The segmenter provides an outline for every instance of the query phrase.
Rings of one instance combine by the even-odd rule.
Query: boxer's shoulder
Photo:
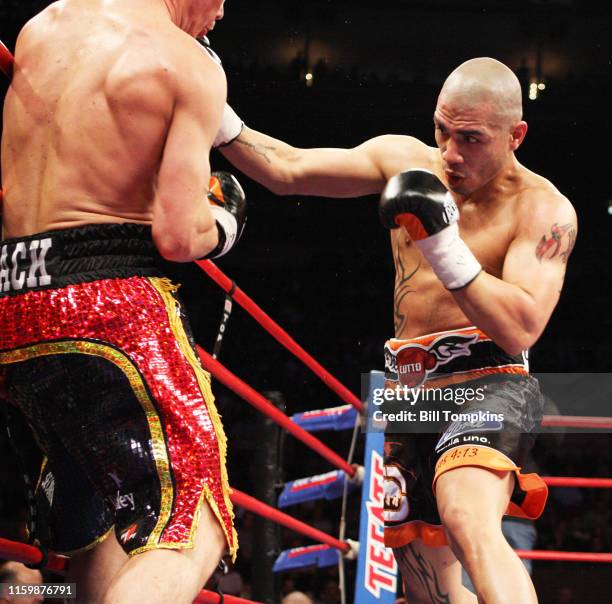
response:
[[[419,168],[436,172],[436,149],[430,147],[415,137],[404,135],[384,135],[372,140],[372,152],[376,154],[379,165],[387,180],[399,172]]]
[[[33,49],[33,47],[38,45],[48,31],[53,22],[60,13],[60,3],[56,2],[47,7],[29,19],[21,28],[18,34],[15,47],[15,58],[18,63],[22,61],[24,57],[24,54],[26,59]]]
[[[29,18],[20,30],[19,37],[22,38],[36,32],[40,28],[47,28],[51,22],[61,16],[62,13],[65,9],[65,1],[61,0],[50,4]]]
[[[202,52],[201,46],[195,39],[176,27],[172,27],[158,43],[158,56],[162,57],[163,65],[158,63],[157,68],[163,68],[163,76],[176,86],[178,90],[192,94],[202,93],[206,89],[220,89],[225,95],[226,81],[225,72],[221,66],[213,60],[207,52]]]
[[[172,111],[173,104],[182,98],[186,99],[205,98],[208,89],[225,95],[226,80],[223,71],[204,53],[194,39],[175,27],[168,27],[152,32],[145,29],[137,29],[133,31],[105,77],[105,92],[108,98],[127,102],[131,108],[144,107],[149,111],[153,107],[157,107],[167,112]]]
[[[74,80],[74,71],[83,66],[90,75],[98,72],[106,90],[124,90],[127,84],[133,84],[138,88],[155,84],[177,91],[191,84],[195,87],[210,85],[225,86],[225,75],[221,67],[203,52],[195,39],[168,21],[150,18],[137,19],[131,10],[124,9],[93,9],[83,5],[74,5],[60,1],[52,4],[27,22],[19,34],[16,50],[16,60],[39,73],[41,60],[46,64],[43,75],[60,68]],[[140,93],[142,98],[146,98],[146,89]],[[50,55],[54,61],[45,61]]]
[[[576,212],[570,200],[558,190],[556,186],[547,179],[523,167],[521,175],[521,185],[517,196],[515,210],[519,219],[531,224],[537,223],[541,220],[547,222],[561,220],[576,224]]]
[[[566,264],[572,252],[577,237],[578,223],[576,212],[569,199],[565,196],[548,180],[532,172],[527,172],[524,185],[521,189],[513,208],[516,219],[515,239],[531,245],[535,244],[535,257],[540,263],[544,260],[554,260],[562,264]]]

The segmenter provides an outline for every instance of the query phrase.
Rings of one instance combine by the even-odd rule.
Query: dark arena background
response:
[[[612,353],[612,191],[610,173],[612,130],[611,5],[591,0],[331,0],[226,0],[225,17],[210,35],[211,44],[221,57],[228,77],[228,100],[249,126],[300,147],[323,146],[352,147],[371,137],[387,133],[410,134],[434,146],[432,115],[440,85],[453,68],[470,57],[491,56],[509,65],[522,81],[528,134],[517,155],[520,162],[553,182],[576,206],[580,229],[559,305],[530,358],[533,372],[596,374],[610,372]],[[279,198],[239,173],[249,201],[249,221],[238,248],[217,264],[329,370],[355,392],[360,392],[360,374],[382,368],[382,346],[392,332],[393,267],[387,232],[378,223],[376,198],[336,200],[300,197]],[[342,403],[235,304],[219,358],[232,371],[260,392],[280,392],[288,414]],[[611,498],[609,489],[552,489],[547,509],[538,525],[537,549],[612,552]],[[583,433],[542,435],[534,451],[534,461],[544,475],[611,477],[611,435]],[[543,604],[594,604],[609,601],[612,585],[610,565],[546,561],[534,563],[533,579]],[[229,471],[231,484],[251,494],[261,489],[255,451],[266,446],[255,410],[217,384],[215,390],[229,439]],[[191,315],[196,341],[211,351],[223,309],[223,294],[196,266],[178,266],[175,278],[183,283],[181,293]],[[13,464],[3,431],[0,440],[0,535],[21,540],[25,505],[20,475]],[[304,591],[323,604],[339,603],[336,568],[275,576],[276,599],[295,588]],[[254,565],[260,553],[254,517],[239,511],[237,518],[242,546],[236,567],[243,595],[258,599],[261,580]],[[283,440],[277,482],[329,471],[330,467],[289,437]],[[19,28],[49,1],[0,0],[0,37],[12,51]],[[326,501],[288,511],[336,536],[340,503]],[[321,437],[344,458],[348,452],[349,436],[333,432]],[[278,531],[278,550],[312,543],[293,532]],[[347,535],[356,539],[359,507],[356,499],[350,500]],[[236,171],[213,151],[212,168]],[[580,415],[580,392],[576,391],[571,413]],[[347,584],[352,590],[354,567],[349,562]]]

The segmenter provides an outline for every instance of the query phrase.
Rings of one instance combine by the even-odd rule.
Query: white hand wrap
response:
[[[431,265],[436,275],[446,288],[450,290],[459,289],[470,283],[481,271],[482,267],[459,234],[458,224],[454,222],[448,227],[429,237],[414,242]]]
[[[218,229],[223,230],[225,237],[225,243],[219,252],[215,254],[214,258],[220,257],[227,253],[233,246],[236,241],[238,233],[238,225],[235,216],[223,208],[219,206],[211,204],[211,211],[217,223]]]
[[[218,132],[213,143],[213,148],[216,148],[230,144],[234,140],[239,136],[244,126],[244,123],[231,107],[226,102],[224,109],[221,124]]]

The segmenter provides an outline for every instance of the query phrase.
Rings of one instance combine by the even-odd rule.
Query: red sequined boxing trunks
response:
[[[223,528],[230,553],[235,556],[237,543],[225,464],[226,441],[210,388],[210,377],[199,364],[188,324],[176,295],[176,287],[162,274],[162,262],[152,242],[150,226],[131,224],[103,224],[49,232],[0,243],[0,362],[4,372],[11,411],[24,416],[46,458],[36,486],[36,540],[60,552],[74,552],[94,546],[114,529],[120,544],[129,555],[152,549],[192,547],[201,504],[206,501]]]

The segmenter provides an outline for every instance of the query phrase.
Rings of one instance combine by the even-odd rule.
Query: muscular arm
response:
[[[169,127],[158,175],[153,211],[153,238],[158,249],[163,256],[172,261],[185,262],[203,257],[215,247],[218,241],[218,231],[206,197],[210,175],[209,157],[211,146],[220,123],[226,94],[225,74],[208,58],[196,52],[194,57],[198,64],[193,70],[185,66],[184,74],[176,74],[176,94],[173,113]]]
[[[380,192],[384,186],[388,177],[385,173],[386,158],[400,145],[402,149],[415,139],[403,136],[379,136],[351,149],[325,148],[302,149],[293,147],[279,140],[249,128],[245,127],[237,139],[220,150],[231,163],[250,177],[279,195],[300,194],[333,197],[356,197]]]
[[[541,335],[558,301],[562,287],[568,258],[573,248],[577,232],[577,221],[575,212],[567,200],[556,195],[537,206],[538,200],[534,199],[531,212],[524,218],[515,238],[508,250],[504,264],[502,280],[483,272],[465,288],[452,292],[458,304],[471,321],[491,337],[498,345],[511,354],[517,354],[533,345]]]

